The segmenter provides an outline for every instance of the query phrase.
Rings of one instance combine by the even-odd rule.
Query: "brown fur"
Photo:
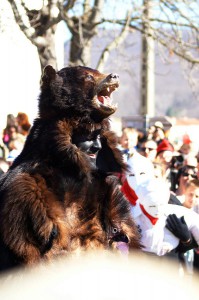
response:
[[[114,106],[104,104],[98,101],[99,96],[107,93],[107,86],[114,90],[118,83],[118,78],[113,74],[106,75],[85,67],[77,67],[65,68],[56,73],[52,67],[48,66],[44,72],[39,103],[39,118],[35,120],[25,144],[23,151],[14,162],[9,171],[0,180],[0,269],[6,269],[20,264],[31,265],[43,260],[50,260],[54,257],[70,253],[94,249],[115,249],[118,242],[124,239],[131,249],[140,247],[138,234],[130,213],[130,208],[126,199],[120,191],[117,178],[109,174],[120,171],[126,167],[121,154],[117,147],[117,137],[110,129],[109,121],[107,117],[115,111]],[[91,141],[96,130],[99,132],[103,148],[98,152],[97,163],[97,168],[93,167],[89,156],[79,148],[73,141],[84,136]]]

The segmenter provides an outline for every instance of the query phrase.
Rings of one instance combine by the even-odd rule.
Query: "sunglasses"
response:
[[[139,149],[144,152],[147,150],[152,151],[152,150],[156,150],[156,149],[148,147],[143,147]]]
[[[190,174],[185,172],[181,175],[184,177],[186,177],[190,176],[195,179],[197,179],[197,175],[195,174]]]

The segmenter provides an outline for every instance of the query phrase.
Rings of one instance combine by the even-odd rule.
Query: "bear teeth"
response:
[[[111,99],[107,96],[98,96],[98,100],[104,105],[109,105],[111,103]]]
[[[98,106],[102,106],[101,105],[115,109],[117,109],[117,104],[115,105],[112,104],[112,92],[113,92],[118,89],[119,84],[112,84],[100,89],[97,94]]]

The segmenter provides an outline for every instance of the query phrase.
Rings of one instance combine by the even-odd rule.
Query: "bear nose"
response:
[[[110,79],[119,79],[119,75],[115,73],[112,73],[109,75]]]

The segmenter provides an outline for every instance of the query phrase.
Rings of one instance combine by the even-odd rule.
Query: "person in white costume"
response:
[[[155,178],[155,174],[154,167],[151,161],[147,158],[143,156],[136,152],[129,158],[127,162],[128,166],[128,171],[125,175],[123,179],[123,182],[121,190],[125,195],[129,201],[134,207],[138,198],[135,192],[135,190],[142,182],[146,182],[148,180],[153,179]],[[173,193],[170,193],[169,199],[169,203],[174,204],[181,205],[180,201],[175,196]]]
[[[192,241],[192,235],[198,247],[199,243],[199,219],[198,214],[184,207],[178,205],[168,204],[169,196],[170,192],[167,185],[162,181],[161,181],[156,180],[150,180],[142,183],[137,187],[135,191],[138,197],[136,208],[132,206],[132,215],[137,225],[141,235],[141,242],[143,246],[143,251],[151,252],[159,256],[164,255],[177,248],[180,242],[181,243],[188,246]]]
[[[154,178],[154,168],[152,162],[147,158],[143,156],[138,153],[134,153],[129,159],[127,162],[127,163],[129,167],[129,171],[126,175],[126,179],[127,179],[130,186],[134,186],[136,187],[143,182],[144,182],[152,178]]]
[[[122,188],[122,190],[132,205],[131,207],[132,215],[138,227],[138,229],[141,235],[141,242],[143,245],[143,251],[150,252],[160,256],[167,254],[172,250],[178,247],[180,251],[184,252],[194,247],[198,247],[199,243],[199,219],[198,214],[192,212],[186,208],[179,205],[168,204],[170,196],[170,192],[167,184],[162,180],[155,179],[153,167],[152,163],[146,158],[137,153],[135,153],[128,161],[129,171],[126,175]]]
[[[136,203],[138,198],[135,192],[136,187],[141,183],[146,181],[152,178],[154,178],[154,168],[152,162],[147,158],[143,156],[136,152],[129,158],[127,162],[129,171],[125,174],[125,178],[121,189],[129,201],[133,206],[136,206]]]

